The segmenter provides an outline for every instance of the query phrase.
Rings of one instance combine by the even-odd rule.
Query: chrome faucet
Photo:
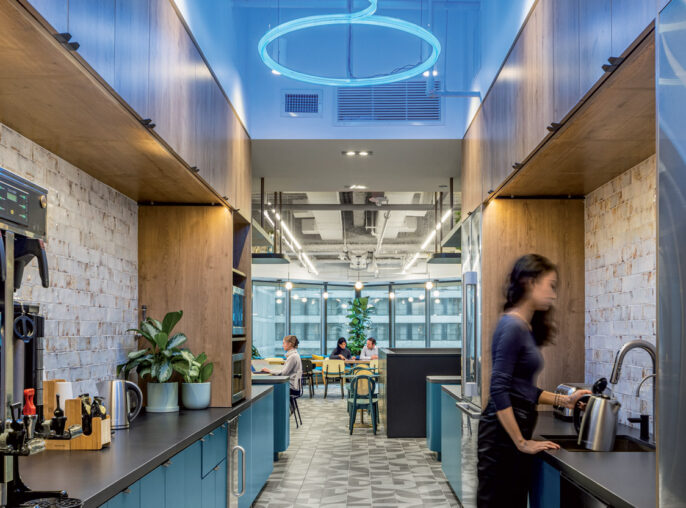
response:
[[[640,389],[643,383],[649,378],[653,377],[653,397],[652,402],[653,406],[652,413],[654,423],[655,421],[656,387],[656,376],[657,372],[656,368],[657,356],[656,348],[649,342],[641,340],[633,340],[624,344],[617,354],[615,360],[609,382],[615,384],[618,382],[623,362],[627,353],[633,349],[638,348],[644,349],[650,356],[652,361],[653,373],[643,378],[637,387],[636,395],[639,396]]]

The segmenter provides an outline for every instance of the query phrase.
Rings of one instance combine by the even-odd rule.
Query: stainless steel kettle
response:
[[[131,423],[139,414],[143,405],[143,394],[139,387],[134,383],[130,381],[117,379],[108,381],[98,385],[99,390],[101,394],[106,394],[106,398],[105,402],[112,420],[111,425],[113,430],[124,429],[128,429]],[[131,410],[131,398],[135,401]]]
[[[584,395],[579,400],[574,409],[573,419],[575,428],[578,435],[578,445],[593,451],[610,451],[614,448],[618,418],[618,412],[622,404],[606,395]],[[585,402],[586,406],[582,417],[580,404]]]

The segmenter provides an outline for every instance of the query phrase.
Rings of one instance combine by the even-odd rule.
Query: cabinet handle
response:
[[[124,494],[131,494],[131,489],[129,488],[125,489],[123,491]]]
[[[237,469],[233,467],[233,459],[230,466],[230,476],[231,488],[233,492],[236,497],[241,497],[245,493],[246,463],[246,452],[244,448],[240,445],[236,445],[231,452],[232,460],[236,453],[236,452],[240,451],[242,455],[241,466],[242,471],[241,484],[241,489],[242,490],[238,491],[233,488],[233,475],[236,474],[235,469]]]
[[[173,463],[171,462],[173,461],[169,460],[164,463],[163,462],[163,467],[168,467]]]
[[[215,471],[219,471],[220,467],[221,466],[217,466],[212,469]]]
[[[205,438],[201,438],[200,441],[204,443],[205,442],[206,442]]]
[[[211,436],[214,436],[215,435],[214,432],[209,432],[210,437]]]

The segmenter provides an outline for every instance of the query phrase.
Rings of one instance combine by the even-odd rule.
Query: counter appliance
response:
[[[556,394],[568,396],[581,389],[591,389],[593,385],[581,383],[563,383],[558,385],[554,393]],[[566,421],[572,421],[573,417],[573,410],[562,406],[553,406],[553,412],[554,416]]]

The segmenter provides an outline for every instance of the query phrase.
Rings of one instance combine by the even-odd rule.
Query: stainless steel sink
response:
[[[617,435],[612,452],[655,452],[655,446],[651,444],[641,441],[631,436],[625,435]],[[559,444],[561,448],[571,452],[593,452],[593,450],[589,450],[577,444],[577,435],[542,435],[541,437]]]

